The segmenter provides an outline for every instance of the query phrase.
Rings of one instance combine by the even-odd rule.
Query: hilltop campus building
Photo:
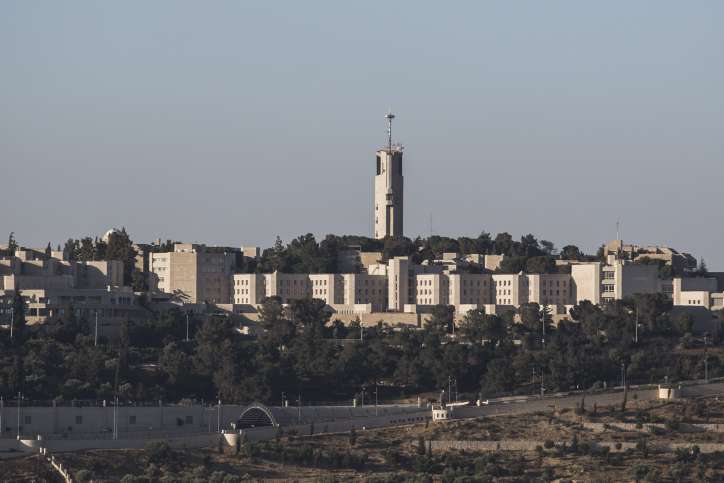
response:
[[[601,261],[556,260],[557,265],[566,267],[557,273],[531,274],[498,272],[503,255],[445,253],[441,259],[416,265],[407,257],[383,258],[383,253],[346,250],[339,265],[349,267],[341,273],[308,274],[288,273],[238,273],[239,260],[260,257],[257,247],[227,248],[178,243],[166,251],[148,249],[150,245],[135,245],[139,254],[135,269],[146,276],[149,292],[144,294],[123,286],[123,265],[117,261],[78,262],[68,260],[67,253],[38,250],[17,250],[14,255],[0,257],[0,320],[7,321],[13,296],[18,291],[26,302],[26,316],[30,324],[61,319],[69,308],[89,319],[99,315],[105,322],[142,318],[150,314],[148,308],[175,307],[202,312],[210,307],[254,320],[263,299],[278,296],[285,305],[294,299],[309,297],[324,300],[334,318],[345,320],[358,317],[365,323],[419,323],[438,304],[453,306],[459,317],[472,309],[483,308],[488,314],[500,314],[533,302],[549,307],[555,320],[567,318],[571,307],[583,301],[602,304],[637,294],[663,293],[678,307],[688,307],[701,313],[724,309],[724,273],[711,273],[706,276],[689,276],[697,266],[695,258],[667,247],[627,245],[617,240],[605,245]],[[387,114],[388,144],[376,153],[373,206],[374,237],[379,239],[403,236],[403,147],[392,142],[392,114]],[[661,261],[683,277],[663,278],[657,264],[641,263],[644,259]]]

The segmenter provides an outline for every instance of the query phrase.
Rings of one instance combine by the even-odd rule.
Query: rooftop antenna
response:
[[[392,121],[395,117],[395,115],[389,110],[385,117],[387,119],[388,127],[387,131],[388,135],[388,149],[391,153],[392,147]]]

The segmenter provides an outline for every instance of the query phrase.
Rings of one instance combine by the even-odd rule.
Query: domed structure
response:
[[[104,243],[108,243],[109,238],[111,234],[121,233],[119,232],[121,231],[116,228],[112,228],[105,232],[105,234],[101,238]]]

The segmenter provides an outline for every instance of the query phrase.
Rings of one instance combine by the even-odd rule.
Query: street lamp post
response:
[[[95,313],[95,326],[94,345],[97,346],[98,344],[98,311],[96,308]]]
[[[299,393],[298,396],[298,424],[301,424],[301,403],[302,405],[301,393]]]
[[[22,396],[20,391],[18,392],[17,409],[17,437],[18,441],[20,439],[21,431],[20,427],[21,417],[21,412]]]
[[[375,380],[375,416],[378,416],[378,390],[377,383]]]
[[[705,378],[705,382],[709,383],[708,382],[708,337],[706,334],[704,337],[705,350],[704,357]]]
[[[118,439],[117,415],[118,400],[118,396],[115,396],[114,400],[113,413],[113,439],[116,440]]]
[[[638,334],[639,318],[639,314],[638,307],[636,307],[636,311],[635,328],[635,343],[638,344]]]
[[[452,385],[452,376],[449,376],[448,381],[448,386],[449,384],[448,391],[448,403],[452,402],[451,401]]]

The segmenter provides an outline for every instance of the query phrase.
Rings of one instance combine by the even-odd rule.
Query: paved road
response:
[[[584,396],[586,407],[590,409],[594,403],[600,406],[621,404],[623,397],[623,390],[614,392],[596,393],[577,393],[560,397],[550,396],[541,399],[533,396],[514,398],[503,398],[490,400],[488,405],[478,406],[466,406],[455,408],[454,413],[455,417],[471,417],[528,413],[540,411],[546,411],[564,408],[574,408],[580,404]],[[724,381],[715,383],[688,385],[684,385],[684,396],[691,397],[724,395]],[[658,400],[658,389],[642,388],[635,387],[628,390],[627,401],[640,400]]]

